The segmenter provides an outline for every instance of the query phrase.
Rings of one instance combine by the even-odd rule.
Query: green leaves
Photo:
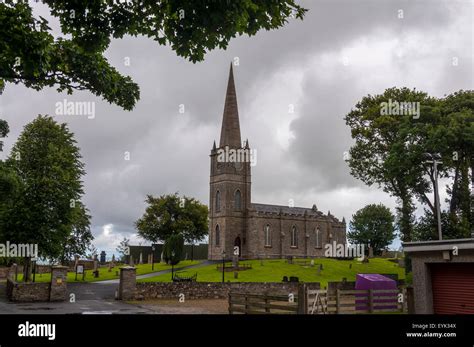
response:
[[[148,205],[144,214],[135,224],[139,235],[145,239],[153,242],[166,241],[170,236],[179,234],[183,236],[186,242],[192,242],[202,240],[208,231],[208,207],[193,198],[185,197],[181,197],[176,193],[171,195],[163,195],[158,198],[148,195],[146,201]]]
[[[470,91],[460,91],[442,99],[433,98],[422,92],[405,88],[389,88],[381,95],[364,97],[345,118],[346,124],[350,126],[355,143],[350,150],[350,158],[347,160],[353,176],[360,179],[368,185],[376,184],[392,195],[401,200],[398,208],[400,229],[404,241],[411,240],[413,201],[417,199],[427,206],[433,215],[435,211],[435,204],[431,202],[430,196],[434,182],[433,168],[425,163],[424,153],[441,153],[443,164],[440,168],[440,177],[451,177],[454,181],[451,189],[452,197],[450,204],[451,222],[462,221],[454,215],[461,213],[463,220],[469,220],[474,225],[470,211],[468,179],[472,176],[474,157],[474,93]],[[403,102],[409,105],[419,103],[419,114],[401,111],[411,110],[399,108],[397,112],[383,112],[383,105],[388,102]]]
[[[8,204],[4,205],[4,212],[0,217],[0,238],[18,243],[38,243],[40,255],[44,257],[62,259],[75,253],[82,254],[92,239],[89,227],[90,216],[80,201],[83,191],[81,177],[85,173],[79,150],[72,134],[65,125],[59,125],[51,117],[39,116],[32,122],[27,125],[14,146],[6,163],[18,182],[17,193],[8,195],[15,197]]]
[[[362,209],[358,210],[353,216],[349,226],[350,230],[347,235],[349,240],[351,243],[369,245],[373,248],[375,253],[380,253],[380,251],[386,248],[394,239],[396,235],[394,229],[394,217],[388,208],[381,204],[372,204],[366,206]]]
[[[59,19],[63,37],[54,38],[47,22],[43,17],[35,18],[28,3],[8,1],[0,3],[0,90],[3,82],[20,83],[36,90],[56,86],[58,91],[88,90],[98,96],[127,110],[132,110],[140,96],[139,87],[130,77],[122,75],[108,63],[103,54],[108,47],[112,38],[119,39],[127,35],[148,37],[163,45],[169,45],[178,55],[193,62],[202,61],[207,52],[216,48],[226,48],[231,38],[244,34],[253,35],[261,29],[270,30],[282,27],[290,17],[302,19],[306,10],[295,4],[295,0],[211,1],[204,0],[188,1],[181,0],[153,1],[64,1],[43,0],[50,7],[51,15]]]

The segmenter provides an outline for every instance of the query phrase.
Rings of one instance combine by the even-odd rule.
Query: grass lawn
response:
[[[264,260],[262,265],[260,260],[241,261],[244,264],[252,264],[252,269],[238,272],[238,279],[234,279],[234,272],[225,272],[225,280],[232,282],[281,282],[284,276],[298,276],[300,281],[307,282],[320,282],[322,288],[326,286],[328,281],[341,281],[344,277],[349,281],[355,281],[356,274],[369,273],[392,274],[398,274],[399,279],[405,278],[404,268],[400,268],[396,263],[391,262],[385,258],[371,258],[369,263],[362,263],[356,260],[339,260],[323,258],[314,259],[316,265],[313,267],[300,265],[296,263],[292,264],[288,264],[286,260],[274,259],[276,260]],[[197,273],[197,282],[218,282],[222,281],[222,272],[218,271],[215,264],[192,269],[184,270],[179,273],[189,275]],[[137,282],[170,282],[170,275],[167,274],[139,280]],[[323,269],[320,275],[317,274],[317,264],[323,264]],[[231,267],[231,262],[225,264]]]
[[[110,273],[108,267],[103,267],[99,268],[99,278],[94,278],[93,275],[92,270],[86,270],[86,275],[84,281],[82,281],[82,275],[80,274],[77,275],[77,281],[75,279],[75,272],[68,272],[67,281],[68,282],[91,282],[107,280],[118,279],[120,272],[120,266],[115,266]],[[137,271],[137,275],[147,274],[148,273],[171,269],[171,266],[164,263],[154,263],[154,270],[151,269],[151,264],[136,264]],[[36,274],[35,282],[51,282],[51,273],[46,274]],[[201,263],[201,261],[193,261],[187,260],[185,261],[181,261],[177,266],[176,264],[175,269],[181,268],[185,266],[193,265]],[[23,275],[19,273],[18,276],[18,281],[22,281]]]

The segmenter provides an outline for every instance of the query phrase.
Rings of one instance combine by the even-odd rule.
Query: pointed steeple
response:
[[[242,144],[241,139],[239,119],[236,92],[234,82],[232,63],[231,62],[228,82],[223,115],[222,128],[221,127],[220,147],[230,146],[228,148],[241,148]]]

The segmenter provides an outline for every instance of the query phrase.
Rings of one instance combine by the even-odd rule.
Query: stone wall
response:
[[[180,294],[184,294],[186,299],[227,299],[230,291],[260,294],[289,295],[291,293],[297,296],[299,283],[282,282],[274,283],[245,282],[239,283],[199,282],[183,282],[171,283],[149,282],[140,282],[136,284],[136,293],[135,298],[140,300],[147,299],[178,299]],[[319,289],[321,285],[317,282],[305,283],[309,289]]]
[[[0,267],[0,279],[4,279],[8,277],[7,276],[9,271],[9,267]]]
[[[47,265],[37,265],[36,268],[36,274],[41,274],[50,273],[51,271],[51,266]],[[5,266],[1,266],[0,269],[0,279],[5,279],[7,276],[10,269],[10,267]],[[23,272],[23,267],[22,265],[18,265],[18,274],[22,274]]]
[[[50,283],[26,282],[27,283],[19,282],[15,282],[9,279],[7,281],[7,296],[11,301],[16,302],[42,302],[49,301],[50,293]]]

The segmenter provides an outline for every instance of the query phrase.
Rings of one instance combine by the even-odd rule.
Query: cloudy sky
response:
[[[129,38],[113,41],[106,54],[111,63],[124,74],[131,76],[141,89],[141,99],[131,113],[109,104],[87,92],[78,92],[73,95],[60,94],[51,88],[37,92],[21,86],[8,85],[0,100],[0,115],[9,122],[11,130],[0,159],[5,158],[25,125],[39,114],[51,114],[59,122],[67,123],[76,136],[86,167],[84,202],[90,211],[96,248],[112,253],[123,236],[131,238],[133,244],[140,242],[133,224],[143,213],[145,195],[179,192],[208,203],[209,177],[209,155],[213,141],[219,138],[229,64],[238,61],[234,68],[242,135],[257,152],[257,165],[253,167],[253,202],[284,204],[293,199],[296,206],[311,206],[315,203],[319,209],[348,220],[355,211],[370,203],[383,203],[394,209],[395,200],[375,187],[370,189],[351,177],[343,156],[351,145],[350,131],[342,119],[364,95],[381,93],[390,86],[416,88],[438,97],[463,89],[473,89],[473,1],[333,1],[308,0],[299,2],[309,10],[303,22],[295,19],[282,29],[233,39],[226,51],[216,50],[207,54],[205,61],[194,64],[179,57],[167,46],[160,46],[147,38]],[[56,103],[64,101],[95,101],[95,119],[83,115],[55,115]],[[40,5],[35,9],[38,14],[46,15],[46,9]]]

